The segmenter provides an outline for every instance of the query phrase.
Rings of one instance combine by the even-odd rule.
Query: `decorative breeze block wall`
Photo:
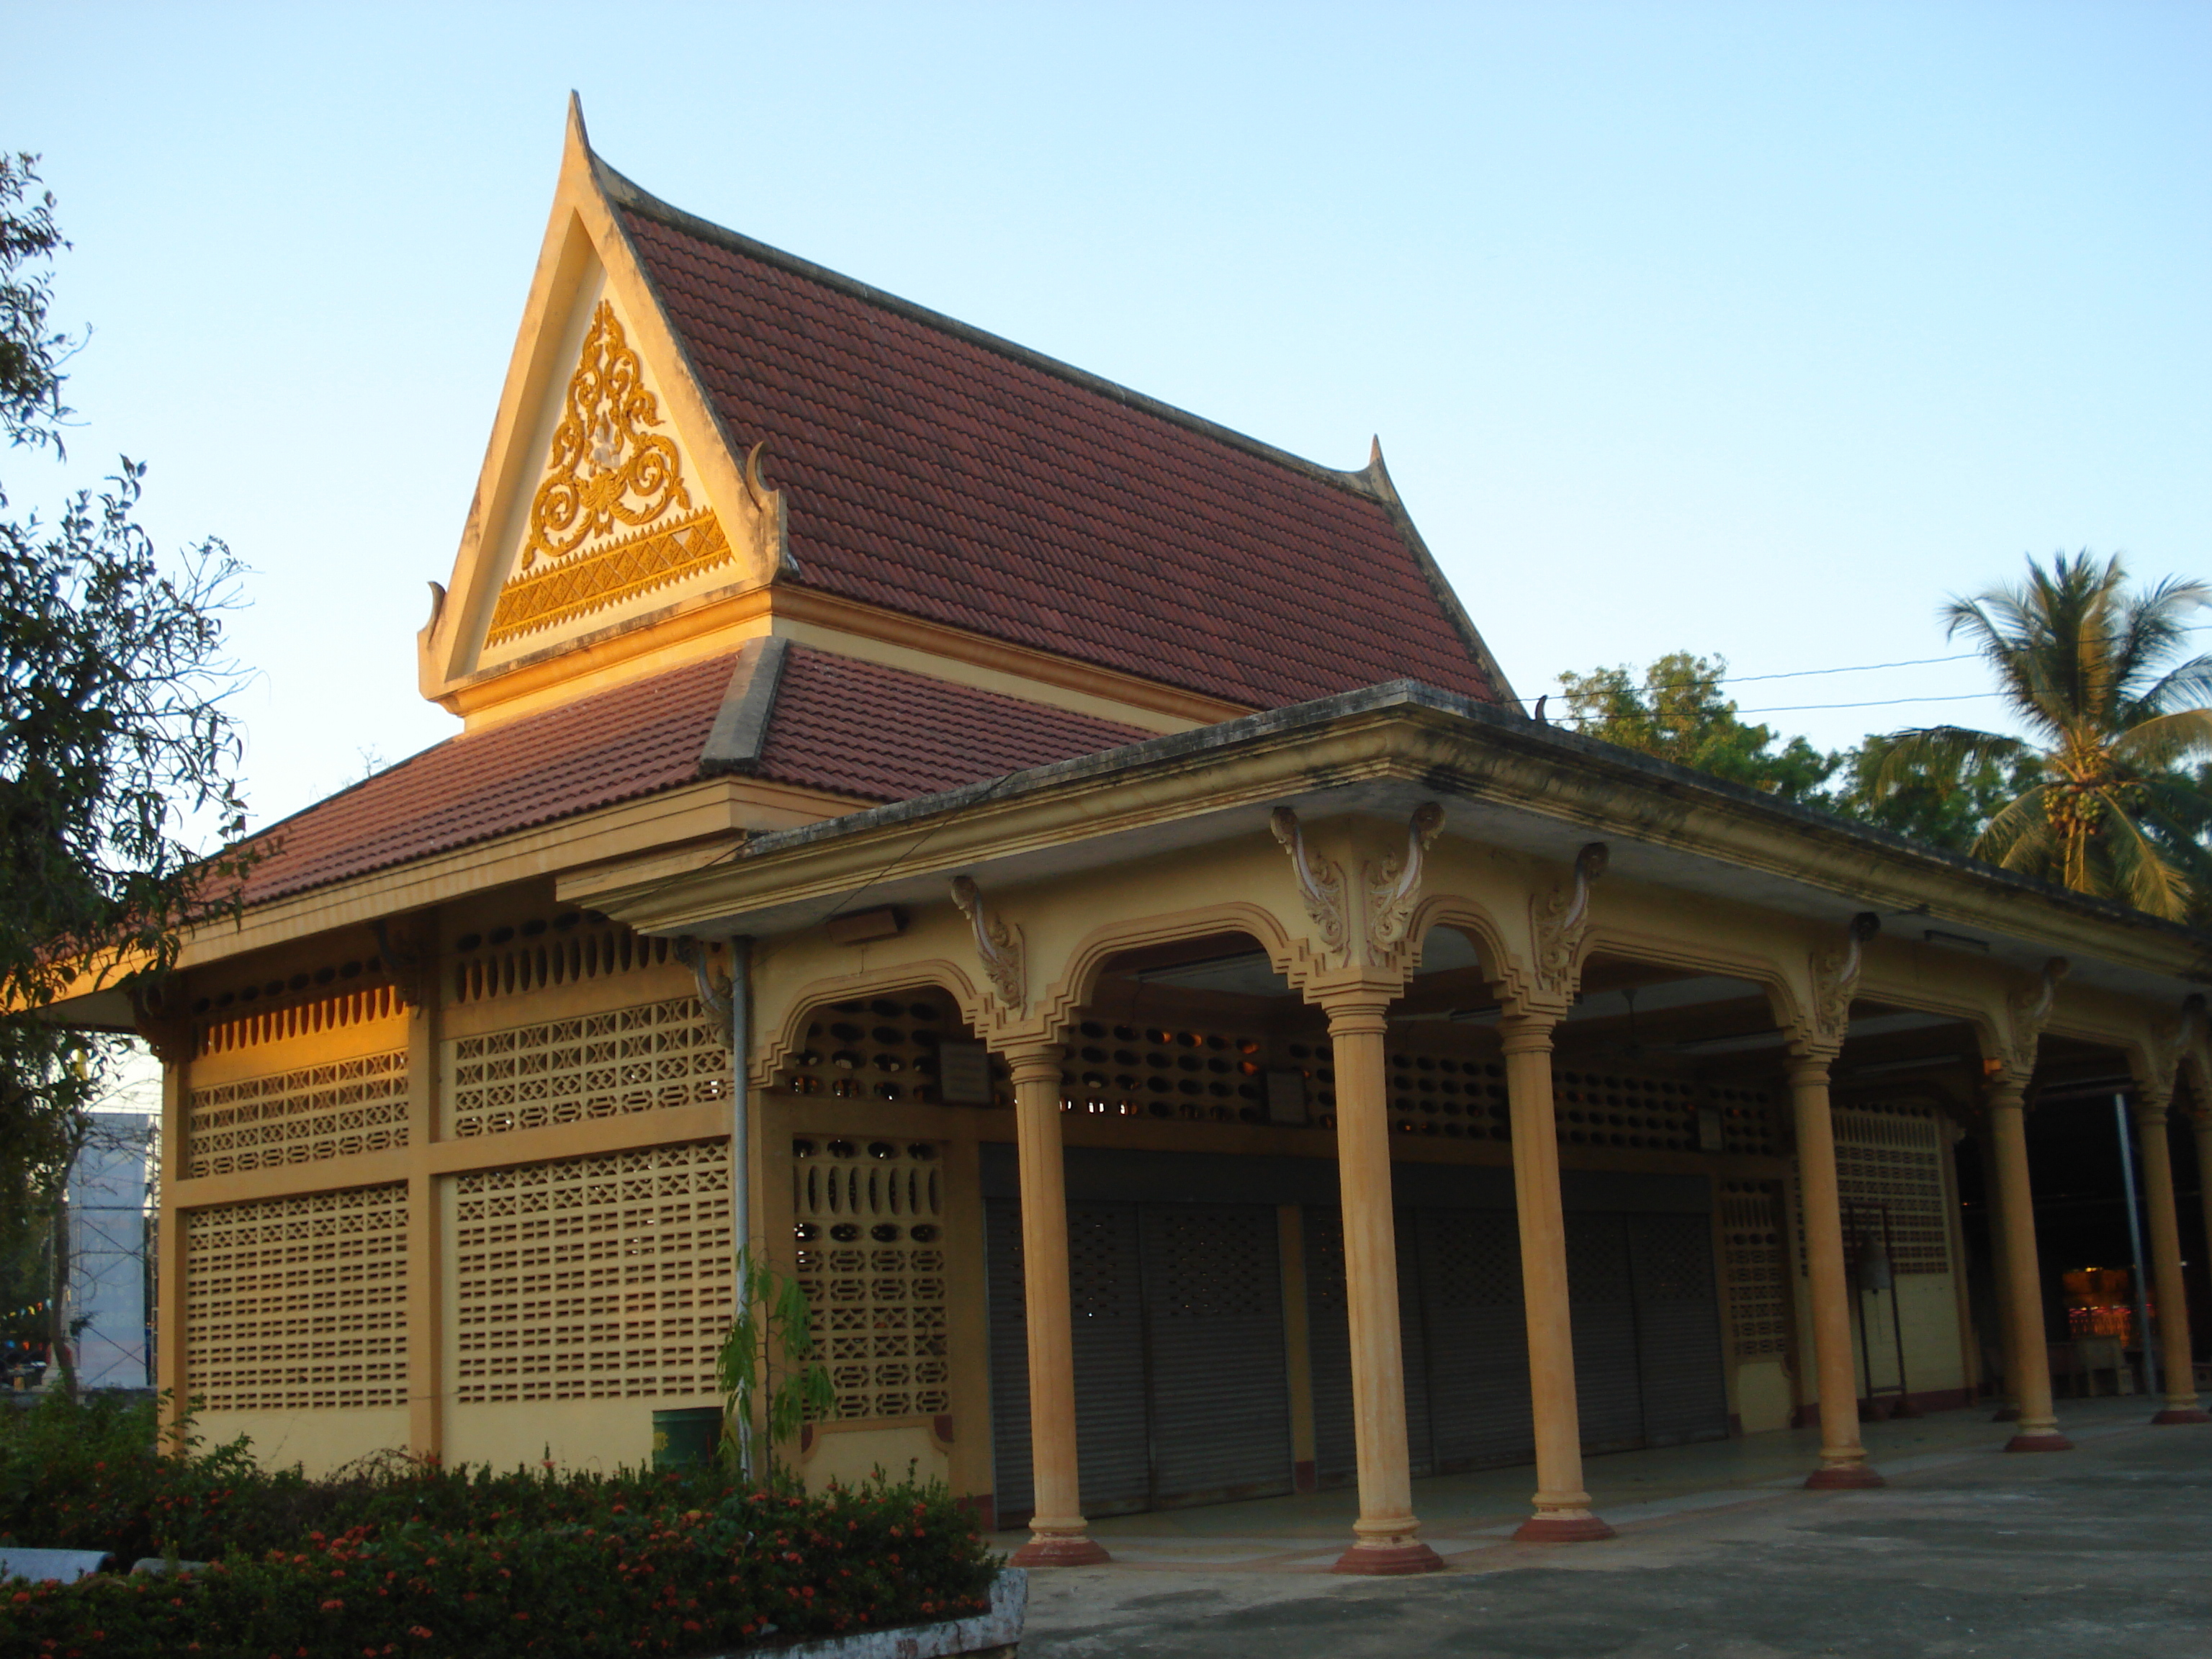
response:
[[[945,1413],[950,1409],[942,1146],[935,1142],[836,1136],[794,1139],[793,1168],[799,1281],[810,1299],[836,1397],[830,1414],[836,1419],[885,1419]]]
[[[405,1317],[408,1204],[404,1182],[191,1210],[184,1213],[185,1369],[188,1392],[210,1411],[325,1409],[403,1405],[408,1397]]]
[[[185,1174],[196,1178],[403,1147],[408,1144],[408,1053],[403,1048],[190,1091],[185,1109]]]
[[[449,1081],[447,1109],[449,1134],[462,1138],[728,1100],[732,1083],[726,1036],[696,997],[684,997],[453,1039],[446,1043]]]

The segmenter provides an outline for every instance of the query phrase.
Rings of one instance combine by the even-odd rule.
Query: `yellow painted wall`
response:
[[[318,1411],[238,1411],[203,1413],[194,1419],[195,1432],[203,1438],[202,1450],[223,1445],[242,1435],[249,1438],[253,1455],[265,1468],[282,1468],[298,1464],[310,1478],[325,1475],[361,1457],[381,1451],[406,1451],[409,1436],[409,1413],[404,1406]]]

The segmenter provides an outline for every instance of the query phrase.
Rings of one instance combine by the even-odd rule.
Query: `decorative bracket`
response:
[[[379,957],[403,1004],[419,1015],[433,1000],[434,988],[428,982],[426,957],[418,936],[401,944],[392,939],[389,918],[378,918],[371,924]]]
[[[988,910],[975,880],[964,875],[954,878],[951,884],[951,899],[972,924],[978,956],[1001,1005],[1010,1012],[1018,1014],[1027,1007],[1024,944],[1020,928]]]
[[[1571,882],[1530,897],[1530,920],[1535,980],[1543,991],[1557,994],[1571,988],[1577,957],[1588,929],[1590,889],[1609,866],[1609,850],[1604,842],[1592,842],[1582,847],[1575,858]]]
[[[692,969],[701,1004],[726,1034],[731,1031],[734,1015],[733,981],[727,973],[715,973],[711,968],[706,945],[694,936],[683,935],[675,941],[674,951],[678,961]]]
[[[1291,807],[1278,806],[1270,816],[1270,830],[1291,858],[1298,890],[1326,951],[1342,952],[1348,949],[1348,924],[1346,910],[1345,878],[1339,865],[1308,848],[1302,824]]]
[[[2036,986],[2015,990],[2007,999],[2008,1020],[2003,1037],[2003,1053],[1993,1069],[2005,1069],[2023,1083],[2033,1073],[2040,1033],[2055,1005],[2057,986],[2071,969],[2067,958],[2054,957],[2045,962]]]
[[[1444,814],[1440,804],[1430,801],[1417,808],[1409,820],[1407,846],[1403,860],[1389,858],[1366,865],[1368,954],[1371,964],[1382,967],[1405,943],[1413,911],[1421,887],[1425,852],[1443,828]]]
[[[1863,946],[1880,932],[1881,918],[1870,911],[1856,914],[1847,927],[1845,940],[1840,947],[1814,951],[1810,959],[1814,1033],[1824,1045],[1840,1045],[1848,1030],[1850,1002],[1863,966]]]

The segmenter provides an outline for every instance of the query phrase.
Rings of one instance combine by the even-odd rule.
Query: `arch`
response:
[[[1510,949],[1504,929],[1488,909],[1463,894],[1439,892],[1423,898],[1416,908],[1406,934],[1411,947],[1406,953],[1406,976],[1425,947],[1428,934],[1438,927],[1450,927],[1470,938],[1492,983],[1510,983],[1525,971]]]
[[[1276,915],[1264,906],[1243,901],[1231,901],[1194,909],[1103,923],[1082,938],[1069,951],[1058,980],[1033,1006],[1032,1021],[1042,1031],[1057,1036],[1073,1024],[1079,1011],[1093,999],[1104,970],[1115,958],[1135,950],[1226,933],[1242,933],[1253,939],[1268,957],[1273,969],[1297,989],[1320,966],[1304,939],[1293,937]]]
[[[804,983],[791,993],[787,1005],[769,1031],[769,1021],[758,1021],[747,1074],[753,1087],[764,1089],[803,1042],[806,1024],[817,1009],[827,1004],[882,994],[932,989],[951,994],[964,1021],[980,1031],[984,1026],[985,1000],[971,978],[955,963],[942,958],[930,958],[843,975],[818,978]]]
[[[1808,1028],[1809,1018],[1798,983],[1781,961],[1766,955],[1691,940],[1662,939],[1607,927],[1594,921],[1575,957],[1574,968],[1577,984],[1589,958],[1602,955],[1741,980],[1758,987],[1766,996],[1778,1028],[1794,1036]]]

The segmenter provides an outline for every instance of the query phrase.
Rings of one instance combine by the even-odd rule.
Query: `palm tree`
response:
[[[1975,856],[2085,892],[2120,899],[2156,916],[2183,921],[2212,892],[2212,862],[2203,839],[2212,829],[2212,799],[2202,765],[2212,750],[2212,654],[2182,655],[2188,612],[2212,604],[2212,586],[2170,577],[2142,592],[2130,592],[2118,556],[2100,562],[2086,551],[2072,557],[2059,553],[2047,571],[2031,557],[2027,580],[1949,602],[1940,613],[1949,637],[1966,636],[1991,665],[2010,713],[2032,735],[2026,738],[1949,726],[1893,732],[1868,741],[1873,795],[1881,800],[1924,778],[1958,777],[1984,765],[2018,769],[2036,781],[1994,813],[1971,848]]]

